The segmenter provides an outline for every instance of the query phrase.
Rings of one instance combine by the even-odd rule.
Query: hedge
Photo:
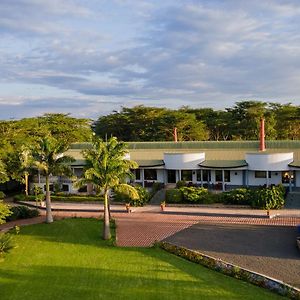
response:
[[[97,202],[101,202],[103,201],[103,197],[101,196],[91,196],[83,195],[85,196],[75,195],[65,195],[63,196],[51,195],[51,199],[52,201],[71,202],[91,202],[89,201]],[[32,195],[27,196],[23,194],[19,194],[19,195],[14,196],[14,201],[36,201],[36,196],[32,196]]]
[[[263,187],[257,189],[253,189],[241,188],[228,191],[221,193],[210,193],[207,189],[200,187],[189,187],[185,186],[178,189],[166,190],[166,203],[184,203],[205,204],[220,203],[238,205],[248,205],[254,208],[267,209],[275,209],[282,208],[284,205],[285,188],[281,185],[277,186]]]
[[[31,209],[26,206],[22,206],[14,206],[10,208],[10,209],[12,213],[11,215],[6,217],[6,221],[12,221],[20,219],[24,219],[31,218],[39,216],[39,211],[36,209]]]

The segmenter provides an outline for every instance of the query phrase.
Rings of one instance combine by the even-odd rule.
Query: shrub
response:
[[[177,181],[176,186],[177,189],[179,189],[188,185],[187,184],[185,181],[181,180],[179,181]]]
[[[119,192],[115,192],[115,198],[114,196],[115,201],[123,202],[126,203],[130,203],[131,206],[142,206],[146,204],[149,200],[150,198],[150,194],[147,189],[144,188],[138,185],[134,188],[138,191],[139,197],[139,199],[135,199],[131,198],[127,195]]]
[[[70,202],[87,202],[92,201],[99,202],[103,201],[103,196],[99,196],[91,195],[93,196],[85,195],[68,195],[60,196],[52,195],[51,198],[51,200],[55,201]]]
[[[0,191],[0,198],[1,200],[5,198],[5,193],[2,191]]]
[[[217,203],[221,203],[223,202],[222,195],[221,193],[209,193],[204,197],[203,198],[203,204],[210,204]]]
[[[10,211],[10,206],[4,203],[3,200],[0,200],[0,224],[2,224],[6,222],[6,218],[12,214],[11,209]]]
[[[13,242],[13,239],[11,235],[7,233],[0,233],[0,256],[3,256],[3,254],[8,252],[12,249],[16,247],[15,246]]]
[[[183,196],[183,200],[184,202],[193,203],[202,203],[204,202],[204,198],[208,195],[208,190],[204,188],[188,187],[183,187],[179,189],[182,192]]]
[[[224,204],[228,204],[245,205],[250,205],[251,203],[252,198],[252,194],[250,190],[245,188],[238,188],[240,189],[235,189],[227,192],[223,192],[221,195]]]
[[[170,189],[166,191],[166,202],[169,203],[182,203],[183,201],[183,195],[181,190],[177,189]]]
[[[285,190],[280,186],[270,186],[272,187],[263,188],[253,191],[252,196],[252,201],[251,203],[252,207],[264,209],[275,209],[282,208],[284,205],[284,196]]]
[[[36,209],[31,209],[26,206],[22,206],[15,206],[11,207],[11,211],[12,213],[11,215],[6,217],[6,221],[12,221],[20,219],[24,219],[31,218],[39,216],[39,211]]]
[[[35,198],[35,196],[31,195],[27,196],[24,194],[18,194],[14,196],[14,200],[15,202],[22,201],[33,201],[37,200]]]

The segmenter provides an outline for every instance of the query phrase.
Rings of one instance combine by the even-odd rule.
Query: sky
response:
[[[166,0],[162,1],[90,0],[0,0],[0,119],[13,119],[41,115],[47,112],[69,113],[73,116],[93,119],[110,113],[114,110],[120,110],[122,106],[131,107],[137,105],[177,108],[184,106],[222,109],[233,106],[237,101],[250,100],[267,101],[300,105],[300,0],[225,0]]]

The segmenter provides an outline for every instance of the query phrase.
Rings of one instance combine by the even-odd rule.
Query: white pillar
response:
[[[269,171],[266,171],[266,185],[268,188],[269,184]]]
[[[225,173],[223,169],[222,170],[222,191],[225,191],[225,178],[224,177]]]
[[[181,170],[178,170],[179,174],[179,181],[181,181]]]
[[[142,167],[140,170],[141,173],[142,187],[145,187],[144,176],[144,170]]]
[[[203,187],[203,171],[201,168],[200,172],[201,178],[201,187]]]

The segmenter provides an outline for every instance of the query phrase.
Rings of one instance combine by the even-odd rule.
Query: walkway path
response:
[[[300,210],[280,210],[280,216],[272,218],[267,218],[265,211],[260,210],[224,208],[196,207],[167,207],[165,211],[161,212],[159,206],[149,206],[138,208],[133,208],[133,213],[126,213],[124,206],[111,205],[112,216],[116,221],[117,228],[116,230],[118,246],[137,247],[146,247],[150,246],[156,241],[162,240],[176,233],[197,223],[210,224],[238,224],[261,225],[288,226],[295,226],[300,224]],[[101,211],[104,207],[100,204],[80,204],[54,203],[53,207],[58,210],[53,212],[55,218],[76,217],[99,217],[103,215]],[[40,223],[44,222],[44,216],[26,220],[20,220],[8,223],[0,226],[0,230],[11,228],[18,224],[20,226],[29,224]]]

